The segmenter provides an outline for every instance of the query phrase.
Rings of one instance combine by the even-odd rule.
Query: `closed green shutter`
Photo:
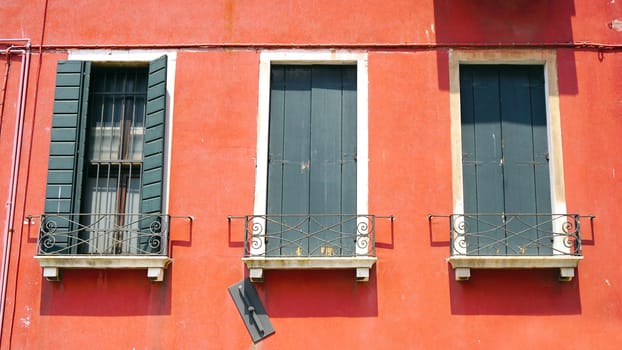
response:
[[[539,224],[551,219],[534,215],[527,215],[510,222],[505,222],[504,214],[551,214],[545,98],[544,93],[543,66],[518,66],[510,65],[492,66],[464,65],[460,67],[461,91],[464,209],[467,214],[499,214],[473,219],[466,218],[467,242],[467,254],[488,255],[550,255],[550,230],[539,230],[534,228]],[[469,232],[478,232],[478,235],[469,235]],[[542,244],[532,244],[537,241]]]
[[[298,66],[273,66],[271,76],[270,130],[267,199],[267,214],[309,214],[309,166],[311,94],[311,71],[308,67]],[[268,234],[282,230],[280,237],[271,236],[267,242],[267,255],[286,256],[307,255],[309,250],[308,240],[302,238],[304,232],[308,232],[308,221],[301,222],[301,217],[284,216],[274,224],[268,223],[267,228]]]
[[[154,215],[141,222],[141,230],[148,234],[142,235],[139,243],[141,251],[159,251],[161,248],[159,240],[154,240],[150,233],[159,233],[160,221],[158,214],[162,214],[162,199],[164,166],[166,105],[167,56],[163,56],[149,63],[149,72],[144,136],[141,199],[141,213]]]
[[[357,70],[356,66],[342,67],[342,92],[341,111],[342,115],[341,120],[341,157],[340,162],[341,178],[341,213],[345,215],[352,214],[352,216],[343,218],[341,232],[352,233],[352,236],[341,236],[341,253],[344,255],[356,255],[356,249],[355,244],[357,237],[357,203],[357,90]]]
[[[550,194],[546,115],[544,92],[543,66],[512,66],[503,70],[499,80],[503,136],[503,149],[505,213],[532,213],[537,214],[550,213]],[[506,224],[509,253],[529,255],[547,255],[552,253],[551,247],[552,237],[550,236],[551,226],[544,232],[532,228],[543,222],[550,221],[551,217],[525,216],[520,221],[512,220]],[[540,244],[528,244],[538,240]],[[548,236],[539,237],[544,234]]]
[[[356,214],[356,66],[279,66],[272,66],[271,79],[270,122],[267,209],[267,215],[289,214]],[[281,225],[268,222],[267,233],[283,230],[280,237],[270,237],[267,243],[267,255],[290,256],[323,255],[323,252],[330,251],[337,256],[342,254],[341,248],[354,255],[355,221],[354,215],[347,226],[341,226],[339,217],[315,215],[310,220],[302,222],[303,218],[285,216],[280,219]],[[353,233],[346,239],[336,231],[345,231]],[[305,233],[322,231],[310,238],[303,237]],[[334,224],[332,231],[323,229]]]
[[[43,224],[44,232],[53,233],[53,235],[42,237],[42,250],[47,253],[55,252],[62,253],[76,253],[75,249],[67,249],[72,243],[73,236],[71,231],[76,229],[80,218],[75,214],[80,212],[80,202],[83,172],[84,144],[90,70],[90,62],[74,61],[58,61],[51,134],[50,153],[48,167],[48,174],[44,212],[51,215],[45,217]]]

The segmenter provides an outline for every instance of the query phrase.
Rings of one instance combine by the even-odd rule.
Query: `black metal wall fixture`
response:
[[[248,278],[246,278],[229,287],[228,290],[249,333],[254,343],[256,343],[274,333],[275,331],[263,306],[255,288]]]

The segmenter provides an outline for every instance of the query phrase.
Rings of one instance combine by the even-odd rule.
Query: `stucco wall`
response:
[[[93,1],[49,1],[47,7],[42,57],[39,52],[45,4],[9,0],[0,5],[0,37],[29,37],[33,46],[15,221],[8,277],[7,300],[0,347],[20,349],[91,348],[124,349],[247,349],[253,346],[226,288],[248,274],[241,260],[243,232],[241,222],[228,223],[227,216],[253,213],[257,135],[259,56],[264,49],[335,47],[369,52],[369,213],[395,216],[395,221],[378,221],[377,262],[367,283],[356,283],[353,271],[266,271],[264,283],[256,286],[277,332],[255,348],[277,349],[302,348],[398,348],[505,349],[544,348],[616,348],[622,323],[622,273],[617,214],[622,208],[620,138],[622,132],[621,33],[606,26],[622,14],[622,6],[616,1],[525,1],[466,0],[341,2],[329,1],[247,1],[107,2],[99,7]],[[177,51],[170,179],[169,214],[194,216],[192,224],[184,219],[172,220],[172,262],[162,283],[149,283],[143,271],[95,270],[64,271],[60,283],[44,281],[34,256],[38,226],[23,224],[25,214],[39,215],[43,211],[56,66],[56,61],[66,58],[69,49],[94,46],[164,48]],[[448,222],[441,220],[428,221],[427,213],[449,214],[452,207],[448,50],[488,44],[501,51],[514,43],[556,50],[560,99],[566,202],[569,213],[594,214],[595,221],[582,220],[583,256],[574,281],[559,283],[554,270],[473,271],[470,282],[456,282],[446,260],[449,254]],[[10,164],[19,61],[13,60],[1,127],[0,164]],[[609,45],[599,48],[571,46],[585,42]],[[2,166],[0,183],[6,183],[10,173]],[[0,197],[6,198],[6,188],[0,187]]]

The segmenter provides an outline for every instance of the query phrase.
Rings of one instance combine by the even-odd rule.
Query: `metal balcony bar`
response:
[[[271,214],[267,215],[248,215],[236,218],[245,219],[244,258],[255,257],[358,257],[362,256],[375,257],[375,215],[339,214]]]
[[[169,215],[153,214],[77,214],[44,214],[39,217],[39,229],[37,249],[37,256],[62,256],[69,255],[92,256],[168,256],[169,224],[170,219]]]
[[[496,213],[492,214],[449,214],[450,234],[451,256],[581,256],[580,215],[576,214],[525,214]]]

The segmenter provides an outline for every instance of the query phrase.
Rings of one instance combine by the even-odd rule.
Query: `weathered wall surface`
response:
[[[37,2],[6,0],[0,6],[0,38],[31,38],[32,51],[13,234],[0,348],[28,349],[79,348],[134,349],[247,349],[253,346],[226,288],[248,274],[241,260],[243,229],[239,222],[228,223],[227,216],[249,214],[253,211],[257,133],[259,59],[261,50],[276,48],[334,48],[365,51],[369,54],[369,213],[395,215],[395,221],[378,223],[378,260],[367,283],[356,282],[352,271],[266,271],[265,282],[256,286],[277,332],[255,347],[269,349],[309,348],[482,349],[565,348],[616,348],[622,323],[622,277],[618,215],[622,207],[622,158],[619,137],[622,133],[621,33],[615,29],[615,19],[622,20],[622,5],[617,1],[520,0],[336,1],[138,1],[124,2],[61,1]],[[38,223],[24,224],[25,216],[43,212],[56,65],[71,49],[98,47],[115,49],[164,48],[177,52],[170,179],[169,214],[194,216],[194,221],[172,221],[172,262],[162,283],[148,282],[143,271],[103,270],[67,270],[56,284],[43,279],[34,256]],[[572,282],[558,283],[555,270],[474,270],[470,282],[456,282],[446,259],[449,254],[448,224],[443,220],[428,222],[427,213],[449,214],[452,208],[448,51],[459,47],[503,50],[513,46],[553,49],[557,52],[566,200],[569,213],[594,214],[595,221],[582,220],[583,259]],[[0,181],[0,196],[4,202],[8,192],[18,94],[20,56],[12,56],[0,128]],[[0,55],[0,73],[5,70],[5,55]],[[7,219],[3,211],[0,220],[4,230]]]

